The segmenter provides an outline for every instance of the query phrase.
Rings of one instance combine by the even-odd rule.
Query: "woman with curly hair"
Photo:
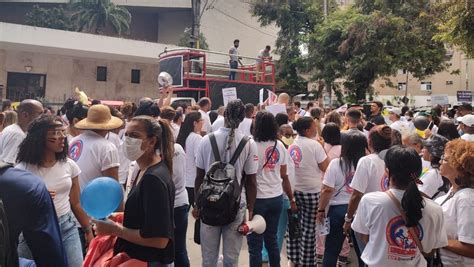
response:
[[[31,123],[28,130],[28,134],[20,146],[17,160],[19,163],[16,168],[30,171],[43,179],[52,197],[56,211],[61,232],[62,240],[66,253],[69,266],[82,266],[83,257],[81,249],[81,244],[78,230],[74,221],[74,216],[77,218],[85,234],[85,237],[88,243],[93,237],[89,224],[89,219],[81,207],[79,198],[80,194],[79,180],[78,176],[81,171],[75,162],[67,157],[68,145],[66,137],[66,129],[59,118],[51,115],[42,115]],[[31,254],[24,239],[20,238],[19,249],[19,255],[26,258],[32,259]]]
[[[445,226],[449,244],[440,251],[442,261],[445,266],[474,266],[474,143],[460,139],[456,139],[447,143],[441,165],[440,170],[441,174],[450,180],[452,186],[448,194],[435,200],[441,205],[445,219]]]

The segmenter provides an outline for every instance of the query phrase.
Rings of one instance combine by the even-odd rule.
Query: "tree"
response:
[[[337,77],[345,79],[344,85],[348,88],[351,101],[365,100],[367,92],[371,93],[371,86],[377,78],[394,75],[398,69],[406,69],[419,79],[442,70],[446,67],[444,60],[445,50],[442,42],[432,41],[437,29],[433,26],[434,18],[429,0],[415,1],[405,1],[401,3],[394,4],[390,1],[374,0],[358,0],[354,7],[332,13],[323,24],[317,25],[315,32],[311,35],[309,47],[311,67],[315,78],[324,79],[330,86]]]
[[[123,33],[129,33],[131,20],[131,15],[126,8],[117,6],[109,0],[79,0],[72,2],[72,11],[74,11],[71,18],[76,22],[78,31],[82,31],[85,30],[90,32],[99,33],[108,25],[111,25],[115,32],[120,35]]]
[[[306,62],[301,52],[301,48],[307,44],[309,34],[313,32],[316,25],[320,23],[323,19],[323,13],[322,0],[318,0],[319,4],[315,4],[315,1],[309,0],[278,0],[274,1],[258,1],[252,5],[253,16],[257,16],[261,26],[266,26],[274,23],[280,28],[276,42],[276,52],[281,56],[277,64],[277,82],[289,95],[294,95],[307,92],[307,82],[298,74],[306,70]]]
[[[26,14],[26,24],[33,26],[40,27],[56,29],[61,30],[73,30],[74,28],[69,15],[65,11],[62,6],[51,8],[42,8],[37,5],[34,5],[31,11]]]
[[[181,36],[179,42],[178,41],[178,46],[187,47],[192,47],[191,44],[192,39],[191,38],[191,32],[189,31],[185,31]],[[209,50],[209,46],[203,33],[200,33],[199,36],[199,49],[208,50]]]
[[[474,2],[471,0],[449,0],[451,1],[442,2],[438,5],[440,13],[438,25],[440,32],[436,37],[439,40],[444,41],[450,44],[458,46],[466,53],[468,57],[474,57]]]

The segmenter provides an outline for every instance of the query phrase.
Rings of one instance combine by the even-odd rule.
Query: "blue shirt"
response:
[[[61,236],[56,214],[52,200],[44,183],[40,178],[26,171],[13,168],[9,168],[0,172],[0,197],[4,204],[8,222],[10,237],[10,244],[12,248],[16,248],[18,243],[18,238],[21,232],[23,233],[37,266],[57,266],[59,267],[68,265],[64,248],[63,248]]]

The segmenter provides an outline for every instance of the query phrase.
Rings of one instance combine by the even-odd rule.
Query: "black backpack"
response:
[[[18,266],[18,259],[16,247],[11,247],[11,243],[8,222],[4,204],[0,195],[0,267],[9,267]],[[12,165],[0,162],[0,175],[2,175],[5,170],[12,166]]]
[[[243,176],[240,186],[237,177],[234,165],[250,137],[246,136],[241,140],[231,159],[228,163],[222,162],[214,134],[210,132],[209,137],[215,161],[210,167],[206,174],[204,180],[199,189],[199,193],[196,205],[199,211],[199,217],[205,224],[213,226],[224,226],[232,223],[235,219],[239,209],[242,189],[245,183],[245,176]]]

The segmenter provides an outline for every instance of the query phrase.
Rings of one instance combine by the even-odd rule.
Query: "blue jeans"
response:
[[[361,267],[363,267],[368,266],[362,261],[361,256],[365,248],[365,244],[363,242],[361,237],[359,233],[357,233],[352,230],[351,231],[351,238],[354,245],[354,249],[358,258],[359,266]]]
[[[174,231],[175,243],[174,242],[175,248],[175,258],[174,267],[189,267],[190,265],[186,247],[186,236],[188,224],[188,205],[184,205],[179,207],[174,208],[174,219],[175,227]]]
[[[170,267],[173,265],[169,264],[165,264],[158,262],[150,262],[146,265],[149,267]]]
[[[287,227],[288,223],[288,216],[287,211],[290,207],[290,202],[288,198],[284,197],[283,200],[282,211],[280,215],[278,226],[277,235],[277,240],[279,252],[281,252],[283,241],[285,237]],[[264,244],[262,251],[262,261],[267,262],[268,262],[268,253],[265,246],[265,241]]]
[[[231,61],[230,64],[230,68],[233,69],[238,69],[238,62],[236,61]],[[229,76],[229,80],[235,80],[236,76],[236,72],[234,71],[230,71]]]
[[[238,267],[238,262],[243,240],[243,236],[236,229],[242,224],[244,217],[246,206],[243,202],[234,222],[233,222],[225,226],[211,226],[201,222],[200,231],[202,263],[202,267],[217,267],[218,258],[219,258],[220,244],[221,238],[223,241],[223,267]]]
[[[327,215],[330,219],[330,233],[326,236],[324,256],[323,259],[323,266],[336,266],[339,254],[342,248],[345,237],[344,232],[343,234],[344,217],[347,211],[348,205],[346,204],[344,205],[340,205],[330,206]]]
[[[74,216],[71,212],[58,218],[58,223],[60,228],[62,241],[65,251],[67,258],[68,266],[73,267],[81,267],[83,263],[83,258],[80,239],[78,231],[73,217]],[[19,256],[28,259],[33,259],[31,252],[28,247],[26,242],[22,235],[21,235],[19,239],[18,252]]]
[[[249,261],[251,267],[262,267],[262,252],[263,242],[265,239],[265,246],[268,252],[270,267],[280,267],[280,253],[277,240],[277,233],[280,215],[282,213],[283,199],[282,195],[267,199],[256,199],[254,210],[254,214],[259,214],[266,220],[266,231],[262,234],[253,233],[247,236],[247,240],[249,249]]]

